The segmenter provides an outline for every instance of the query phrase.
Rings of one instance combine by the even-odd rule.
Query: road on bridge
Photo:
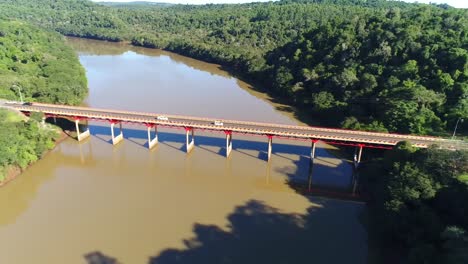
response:
[[[401,141],[408,141],[417,147],[425,148],[431,145],[436,144],[444,148],[453,149],[468,149],[468,143],[458,140],[452,140],[434,137],[371,132],[307,126],[298,126],[253,122],[234,120],[208,118],[162,114],[138,112],[70,106],[36,103],[0,102],[4,106],[24,112],[41,112],[49,116],[55,116],[75,119],[108,120],[114,122],[124,122],[195,129],[210,130],[233,133],[253,134],[284,138],[295,138],[315,140],[321,140],[328,144],[349,145],[371,147],[390,147],[395,145]]]

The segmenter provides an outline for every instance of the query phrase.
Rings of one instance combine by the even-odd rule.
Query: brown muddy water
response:
[[[196,131],[194,151],[187,155],[184,151],[184,130],[160,129],[158,146],[150,151],[146,147],[146,127],[124,125],[124,141],[115,147],[110,144],[110,125],[103,122],[90,122],[91,138],[80,143],[70,138],[61,143],[49,154],[14,181],[0,189],[0,264],[68,264],[121,263],[125,264],[216,263],[367,263],[367,234],[359,219],[365,207],[362,203],[304,196],[291,189],[289,182],[306,182],[309,168],[309,142],[274,139],[272,161],[266,162],[267,138],[235,135],[230,159],[224,157],[225,138],[222,134]],[[247,84],[232,77],[217,66],[163,51],[140,48],[119,44],[77,39],[68,39],[87,71],[90,91],[85,105],[96,107],[289,124],[300,124],[290,114],[277,111],[284,106],[271,103],[268,97],[251,90]],[[351,172],[348,164],[332,156],[320,145],[313,175],[313,185],[344,187],[349,185]]]

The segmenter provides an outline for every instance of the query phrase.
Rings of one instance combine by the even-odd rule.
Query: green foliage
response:
[[[51,149],[54,145],[54,141],[58,135],[57,131],[48,127],[42,128],[36,120],[30,119],[26,121],[11,117],[19,114],[12,112],[10,112],[4,109],[0,109],[0,181],[4,179],[7,167],[11,165],[21,167],[23,169],[36,160],[47,150]]]
[[[10,21],[0,21],[0,97],[18,101],[20,89],[25,100],[66,104],[80,104],[87,92],[87,83],[84,71],[72,49],[65,45],[63,37],[54,32],[47,32],[35,26],[28,25],[24,22]],[[51,149],[58,134],[55,130],[48,126],[39,125],[43,117],[43,113],[33,113],[28,121],[21,119],[18,114],[0,109],[0,181],[3,181],[9,166],[17,166],[23,169],[36,160],[47,150]]]
[[[373,222],[377,229],[383,247],[390,248],[406,248],[406,263],[464,263],[468,260],[466,252],[468,246],[465,233],[468,228],[468,206],[465,202],[468,198],[468,186],[459,180],[459,176],[468,173],[468,151],[460,151],[442,150],[435,147],[427,149],[416,149],[406,142],[400,142],[395,149],[386,153],[384,161],[377,160],[363,166],[361,173],[363,182],[363,187],[371,196],[370,210]]]
[[[32,112],[30,116],[30,118],[36,121],[37,122],[41,122],[44,116],[44,113],[40,112]]]
[[[461,182],[468,183],[468,172],[467,174],[463,174],[459,176],[458,177],[458,178]]]
[[[322,101],[329,105],[335,105],[335,115],[346,125],[351,126],[349,118],[353,117],[353,127],[360,127],[360,123],[369,124],[376,121],[390,131],[421,134],[432,134],[451,129],[457,118],[467,114],[466,101],[468,94],[465,88],[468,82],[466,50],[468,46],[466,35],[468,31],[468,13],[464,10],[446,10],[427,6],[402,10],[380,10],[366,16],[365,12],[353,14],[353,18],[343,22],[336,20],[324,23],[301,37],[269,53],[270,75],[277,76],[278,69],[287,69],[293,77],[274,86],[283,93],[289,91],[306,105],[312,104],[314,112],[319,115],[323,114]],[[299,92],[292,92],[293,84],[301,82],[303,89]],[[325,92],[331,95],[317,100],[317,95]]]
[[[368,1],[354,0],[286,0],[276,2],[233,5],[176,5],[120,4],[100,5],[85,0],[43,1],[21,0],[0,0],[0,17],[28,20],[36,24],[68,35],[117,41],[128,40],[134,45],[165,49],[192,57],[222,64],[251,80],[298,105],[306,111],[330,125],[346,124],[356,129],[425,134],[439,134],[451,130],[458,118],[468,116],[468,11],[435,5],[409,4],[401,2],[377,0]],[[462,133],[466,131],[467,127],[463,123],[458,130]],[[58,68],[52,65],[51,70]]]
[[[11,22],[0,21],[0,74],[2,77],[0,80],[0,97],[19,101],[20,95],[19,96],[20,89],[23,96],[26,101],[35,101],[65,104],[77,104],[81,103],[87,93],[87,83],[84,70],[73,51],[70,47],[66,46],[62,37],[56,33],[52,32],[48,32],[21,22],[9,21]]]

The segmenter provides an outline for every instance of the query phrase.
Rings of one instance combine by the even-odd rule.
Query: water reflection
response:
[[[101,56],[110,55],[112,56],[128,54],[130,57],[132,53],[152,57],[165,57],[165,59],[169,59],[175,63],[188,66],[193,69],[224,77],[231,77],[226,71],[222,70],[220,66],[215,64],[205,63],[195,59],[158,49],[154,49],[132,46],[121,42],[117,43],[113,42],[109,42],[68,37],[68,44],[81,56]]]

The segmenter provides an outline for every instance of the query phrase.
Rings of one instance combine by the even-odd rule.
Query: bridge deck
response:
[[[302,126],[298,126],[253,122],[234,120],[222,120],[211,118],[207,118],[150,113],[126,111],[70,106],[46,104],[35,103],[30,105],[10,102],[5,104],[9,107],[25,112],[42,112],[48,115],[60,116],[70,118],[77,118],[99,120],[112,120],[118,122],[123,122],[149,124],[177,127],[187,127],[197,129],[220,131],[230,131],[234,133],[239,133],[265,135],[270,135],[276,137],[311,139],[321,140],[329,143],[346,144],[362,144],[370,146],[392,146],[403,140],[411,142],[414,146],[425,148],[433,144],[437,144],[444,148],[457,149],[468,149],[468,144],[458,140],[451,140],[434,137],[370,132],[328,128]],[[216,119],[224,123],[222,126],[213,124]],[[157,116],[165,116],[169,120],[158,120]]]

